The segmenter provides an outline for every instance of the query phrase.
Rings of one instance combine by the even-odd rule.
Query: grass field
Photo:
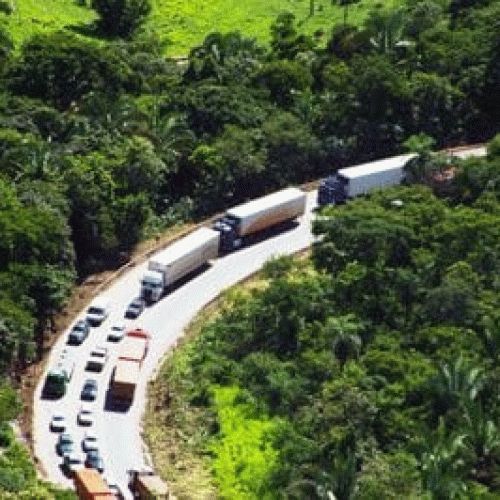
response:
[[[161,38],[170,42],[168,49],[168,55],[186,55],[190,48],[200,43],[208,33],[217,31],[222,32],[237,31],[266,43],[269,39],[270,26],[279,13],[286,11],[294,13],[299,30],[311,34],[320,29],[327,33],[334,25],[343,22],[344,8],[333,4],[331,0],[315,0],[315,15],[309,16],[309,0],[152,0],[153,10],[147,26],[157,31]],[[81,27],[93,21],[96,17],[94,11],[89,8],[78,6],[74,0],[13,0],[17,9],[7,19],[8,28],[17,46],[36,33],[56,30],[73,26]],[[348,22],[354,24],[360,24],[364,19],[368,11],[377,5],[383,5],[389,8],[401,4],[404,0],[361,0],[348,8]]]
[[[8,16],[5,16],[8,30],[17,48],[26,40],[35,34],[43,32],[49,32],[73,26],[81,26],[92,22],[96,17],[95,12],[88,8],[78,6],[74,0],[13,0],[12,2],[15,6],[14,12]]]
[[[294,13],[299,30],[311,34],[320,29],[327,32],[336,24],[343,22],[344,8],[334,4],[329,0],[315,0],[316,13],[309,17],[309,0],[201,0],[189,2],[185,0],[155,0],[155,9],[151,24],[166,38],[173,42],[168,51],[175,56],[187,53],[191,47],[201,42],[207,33],[216,31],[225,32],[238,30],[245,35],[253,37],[262,42],[268,42],[271,24],[281,12],[288,11]],[[388,7],[401,4],[403,0],[387,0],[383,2],[375,0],[361,0],[358,4],[350,5],[348,12],[349,23],[359,24],[364,20],[368,11],[376,5],[383,4]]]

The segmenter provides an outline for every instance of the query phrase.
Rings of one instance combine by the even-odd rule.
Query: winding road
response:
[[[197,312],[224,290],[256,271],[272,256],[294,253],[309,246],[312,242],[311,225],[316,198],[316,190],[308,193],[306,213],[293,225],[260,241],[217,259],[208,267],[162,298],[159,302],[144,310],[137,321],[124,320],[125,307],[138,295],[140,278],[147,266],[147,262],[132,268],[116,280],[102,295],[110,298],[111,310],[109,317],[98,327],[92,329],[87,339],[79,346],[66,345],[68,331],[62,335],[52,350],[46,366],[51,367],[64,348],[75,355],[76,363],[75,370],[66,393],[60,400],[42,399],[42,389],[45,377],[41,378],[34,396],[33,434],[35,455],[46,474],[46,479],[64,486],[73,487],[73,482],[61,470],[62,459],[56,454],[55,449],[58,434],[49,430],[50,419],[54,413],[62,413],[67,419],[67,431],[74,435],[78,449],[86,429],[76,423],[77,414],[81,405],[80,394],[85,378],[95,378],[98,382],[98,396],[92,404],[96,415],[93,430],[98,436],[105,468],[104,475],[118,483],[126,499],[133,499],[127,487],[127,469],[147,466],[141,436],[141,419],[145,404],[147,382],[153,375],[166,351],[174,345]],[[152,334],[149,352],[144,362],[132,406],[126,413],[106,410],[105,398],[112,369],[116,360],[119,344],[107,341],[107,334],[113,323],[124,322],[141,326]],[[91,348],[96,345],[107,346],[109,353],[109,358],[102,372],[98,373],[84,371]],[[484,148],[460,149],[456,156],[484,155]]]

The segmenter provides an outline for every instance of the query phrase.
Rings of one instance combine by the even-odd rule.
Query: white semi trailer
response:
[[[352,197],[365,193],[372,189],[387,186],[400,184],[405,177],[404,170],[405,165],[413,158],[418,155],[414,153],[410,153],[342,169],[338,170],[336,174],[325,179],[321,184],[318,190],[318,205],[336,204],[341,203]]]
[[[141,296],[150,304],[160,299],[167,287],[219,255],[219,253],[233,250],[242,244],[244,238],[282,222],[296,218],[305,212],[306,200],[306,194],[298,188],[288,188],[272,194],[245,203],[228,210],[223,217],[215,222],[212,228],[201,228],[179,240],[156,255],[148,262],[148,269],[142,277]]]
[[[230,251],[240,246],[245,237],[301,215],[305,212],[306,200],[306,194],[298,188],[287,188],[271,194],[245,203],[228,210],[222,218],[215,222],[213,228],[220,232],[220,251],[225,252]]]
[[[149,303],[158,301],[167,287],[217,256],[219,251],[219,233],[212,229],[203,227],[196,230],[185,237],[177,241],[153,257],[148,264],[148,269],[144,274],[142,278],[141,296]]]

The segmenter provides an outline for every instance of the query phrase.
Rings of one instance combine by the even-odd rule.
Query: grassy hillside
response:
[[[16,45],[17,46],[35,34],[42,32],[53,31],[72,26],[80,26],[91,22],[96,17],[94,11],[88,8],[78,6],[74,0],[13,0],[15,7],[15,11],[6,18],[8,29]]]
[[[330,0],[315,0],[316,14],[309,17],[309,0],[244,0],[202,0],[188,3],[184,0],[155,0],[155,8],[151,25],[172,42],[170,50],[171,54],[182,54],[201,41],[207,33],[215,31],[225,32],[237,30],[249,36],[253,36],[262,41],[268,41],[270,26],[278,14],[286,10],[295,14],[299,29],[311,34],[320,29],[327,31],[335,24],[343,21],[344,8],[333,4]],[[389,7],[400,4],[402,0],[388,0],[381,2],[374,0],[365,0],[349,7],[348,16],[349,21],[356,24],[362,22],[368,12],[373,6],[383,3]]]
[[[194,2],[183,0],[152,0],[154,8],[148,26],[158,32],[162,38],[171,42],[168,50],[170,55],[184,55],[195,45],[201,42],[208,33],[216,31],[225,32],[237,30],[248,36],[252,36],[264,42],[268,40],[270,25],[279,13],[286,11],[293,12],[296,16],[299,29],[311,34],[320,29],[327,31],[336,23],[342,22],[345,8],[332,4],[331,0],[315,0],[315,16],[309,16],[309,0],[225,0],[198,0]],[[8,27],[17,46],[35,33],[75,26],[83,26],[95,19],[94,11],[86,7],[78,6],[74,0],[15,0],[16,11],[7,18]],[[362,22],[368,11],[376,5],[383,4],[388,7],[402,3],[402,0],[387,0],[383,2],[375,0],[364,0],[349,7],[348,18],[349,22],[355,24]]]

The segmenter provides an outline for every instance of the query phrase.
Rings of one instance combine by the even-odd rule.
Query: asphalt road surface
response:
[[[62,458],[56,454],[55,449],[58,433],[49,431],[49,424],[53,413],[61,413],[67,418],[68,430],[75,439],[77,449],[81,452],[81,444],[86,428],[77,424],[77,414],[81,405],[80,394],[85,378],[95,378],[98,382],[98,396],[92,404],[95,414],[95,421],[91,428],[98,436],[105,468],[104,476],[114,479],[120,486],[127,499],[132,498],[127,486],[127,469],[139,468],[146,464],[140,432],[140,425],[145,403],[146,385],[164,354],[182,335],[185,328],[200,309],[224,290],[259,269],[270,257],[282,254],[291,254],[309,246],[313,240],[310,227],[316,196],[316,191],[308,193],[307,212],[294,224],[290,224],[254,243],[215,260],[212,264],[166,295],[159,302],[144,310],[138,320],[124,320],[124,312],[131,300],[138,296],[140,278],[148,263],[137,266],[122,276],[102,294],[110,299],[112,313],[98,328],[92,328],[90,335],[81,346],[66,346],[67,332],[59,340],[52,350],[46,368],[51,367],[64,348],[75,356],[76,366],[66,394],[59,400],[41,399],[44,376],[35,392],[33,431],[35,454],[46,473],[47,479],[65,486],[73,487],[73,481],[65,475],[61,468]],[[152,334],[149,351],[143,365],[132,405],[126,412],[116,411],[106,403],[106,394],[112,369],[116,360],[119,344],[107,341],[107,334],[112,324],[123,321],[143,327]],[[91,348],[97,345],[108,347],[109,357],[102,373],[86,372],[85,367]],[[459,149],[455,154],[462,157],[472,155],[481,156],[485,154],[484,148]]]
[[[270,232],[262,239],[215,260],[207,267],[166,295],[157,303],[145,309],[137,320],[124,320],[124,312],[131,300],[138,296],[140,277],[146,268],[147,263],[137,266],[122,276],[101,295],[110,299],[112,313],[99,327],[93,328],[85,341],[80,346],[66,345],[68,331],[59,340],[52,350],[46,368],[51,368],[64,348],[76,359],[75,370],[65,395],[59,400],[42,399],[43,377],[35,395],[33,434],[35,453],[49,480],[67,486],[73,486],[72,480],[66,476],[61,468],[62,458],[56,454],[55,449],[58,434],[49,430],[50,419],[54,413],[61,413],[67,418],[67,431],[73,435],[77,449],[81,452],[81,442],[87,429],[92,429],[98,437],[105,468],[103,475],[114,478],[128,499],[132,497],[127,488],[127,470],[145,465],[140,424],[145,402],[146,385],[165,352],[174,345],[196,313],[222,291],[259,269],[272,256],[294,253],[309,246],[312,241],[310,225],[317,192],[310,192],[308,198],[306,213],[294,223],[280,227],[278,231]],[[119,347],[119,343],[107,341],[107,334],[112,324],[123,321],[143,327],[151,333],[150,347],[142,368],[132,405],[126,412],[117,411],[106,402],[106,392]],[[95,414],[95,423],[89,428],[77,425],[77,414],[81,406],[80,393],[86,378],[95,378],[98,383],[98,396],[92,404]],[[85,371],[85,367],[91,348],[97,345],[108,347],[109,357],[101,373]]]

